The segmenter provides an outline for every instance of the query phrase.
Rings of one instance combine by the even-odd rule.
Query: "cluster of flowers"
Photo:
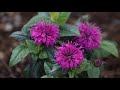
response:
[[[64,44],[58,47],[57,48],[56,52],[55,53],[55,62],[59,65],[64,69],[68,70],[69,69],[74,69],[79,67],[82,62],[84,58],[84,51],[87,50],[85,51],[89,50],[93,50],[100,47],[102,37],[101,36],[101,29],[97,26],[94,24],[89,23],[85,21],[83,21],[77,26],[81,35],[80,37],[78,36],[73,36],[72,43],[68,42],[69,43],[64,43]],[[58,25],[54,23],[48,23],[44,21],[42,21],[38,23],[37,22],[36,26],[32,26],[31,29],[31,37],[34,41],[36,44],[40,46],[42,44],[46,45],[47,46],[51,46],[53,47],[54,45],[60,37],[59,36],[59,25]]]

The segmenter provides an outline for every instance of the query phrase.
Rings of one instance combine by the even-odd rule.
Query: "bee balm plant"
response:
[[[34,16],[27,24],[26,23],[20,31],[13,32],[10,36],[20,41],[20,43],[12,52],[12,53],[9,64],[10,66],[11,67],[17,64],[21,61],[27,56],[31,56],[31,59],[27,66],[25,67],[24,72],[25,77],[30,78],[99,78],[101,73],[101,71],[104,65],[102,58],[110,56],[110,55],[114,57],[118,57],[118,51],[115,44],[112,42],[107,40],[103,40],[102,37],[101,32],[102,34],[101,28],[95,24],[89,22],[85,19],[79,19],[76,23],[78,24],[68,24],[67,21],[71,13],[72,12],[39,12],[38,15]]]

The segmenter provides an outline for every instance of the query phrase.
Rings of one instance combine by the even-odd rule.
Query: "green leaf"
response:
[[[61,12],[60,11],[59,16],[56,22],[56,23],[60,25],[65,24],[69,17],[71,13],[69,12]]]
[[[35,48],[37,45],[31,40],[26,40],[26,43],[29,48]]]
[[[53,64],[50,62],[46,62],[46,63],[50,69],[51,71],[53,67]]]
[[[99,78],[100,74],[100,70],[99,67],[92,66],[92,68],[87,71],[89,79],[90,78]]]
[[[37,61],[38,59],[38,55],[36,54],[31,54],[32,59],[33,61]]]
[[[55,62],[54,55],[55,49],[52,47],[47,47],[47,52],[48,58],[49,58],[51,62],[55,63],[54,60]]]
[[[31,77],[36,78],[38,78],[40,73],[39,74],[41,67],[40,68],[41,63],[39,62],[32,62],[31,66],[30,67],[31,72],[30,70],[31,74]]]
[[[96,49],[92,52],[91,56],[91,60],[97,59],[98,58],[102,58],[106,57],[110,55],[110,53],[105,50],[101,48],[97,49]]]
[[[9,64],[10,66],[14,66],[15,65],[25,58],[29,53],[29,49],[23,44],[22,44],[18,46],[12,51],[12,53]]]
[[[37,15],[35,16],[29,20],[30,21],[26,24],[27,26],[32,25],[36,25],[34,24],[38,21],[44,20],[49,21],[49,17],[45,15]]]
[[[73,25],[68,24],[64,24],[66,25],[61,26],[60,31],[60,37],[69,36],[80,36],[80,33],[77,27]]]
[[[49,73],[49,75],[56,76],[61,76],[67,74],[67,70],[64,70],[60,67],[56,65],[55,64],[53,68]]]
[[[44,59],[49,57],[48,56],[46,48],[43,48],[40,53],[39,56],[40,59]]]
[[[26,40],[26,44],[31,53],[36,54],[38,54],[41,50],[42,52],[43,46],[38,46],[31,40]]]
[[[65,24],[69,17],[71,13],[72,12],[50,12],[51,20],[55,22],[60,25]]]
[[[30,64],[28,64],[25,68],[23,72],[23,74],[25,78],[29,78],[30,72]]]
[[[44,63],[44,68],[46,75],[47,73],[48,75],[51,70],[47,63],[45,61]]]
[[[82,63],[81,65],[80,63],[80,68],[79,68],[74,71],[78,74],[82,72],[82,71],[86,71],[92,68],[91,62],[85,58]]]
[[[24,32],[20,31],[15,31],[17,32],[13,32],[10,36],[11,37],[13,37],[18,40],[21,41],[28,39],[30,39],[30,36],[28,35]]]
[[[118,49],[117,48],[113,42],[107,41],[103,40],[105,41],[102,41],[102,43],[101,48],[113,55],[113,56],[118,57],[119,57],[118,53]]]
[[[80,67],[82,71],[86,71],[92,68],[91,63],[90,61],[85,58],[83,61],[83,62],[80,66]]]
[[[38,78],[42,76],[43,76],[44,72],[43,74],[44,70],[43,69],[43,65],[42,61],[38,60],[40,61],[30,61],[24,70],[24,73],[25,77],[30,78]]]
[[[38,13],[40,16],[49,17],[49,12],[38,12]]]
[[[60,12],[50,12],[49,15],[50,13],[51,20],[55,22],[59,17]]]
[[[44,21],[49,22],[50,20],[50,18],[48,16],[44,15],[39,15],[39,14],[35,16],[28,21],[28,23],[23,26],[22,31],[27,32],[30,30],[29,27],[29,26],[33,26],[37,24],[35,23],[42,20],[46,20]]]

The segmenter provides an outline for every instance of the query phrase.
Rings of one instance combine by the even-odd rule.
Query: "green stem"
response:
[[[67,73],[69,74],[69,78],[74,78],[74,70],[71,70]]]

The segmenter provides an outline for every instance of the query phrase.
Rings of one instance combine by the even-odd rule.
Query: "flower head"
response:
[[[61,65],[62,68],[65,69],[71,69],[79,67],[79,66],[83,60],[84,58],[82,51],[78,48],[76,48],[76,46],[71,43],[66,43],[68,44],[63,44],[62,46],[58,47],[56,54],[55,52],[56,60],[56,64],[57,62],[60,66]]]
[[[81,22],[79,26],[78,27],[79,31],[81,35],[81,37],[75,36],[74,38],[75,42],[79,44],[79,45],[83,47],[87,50],[90,49],[94,49],[99,47],[101,42],[102,37],[101,36],[100,28],[94,24],[93,24],[86,22]]]
[[[35,43],[39,44],[37,45],[45,44],[47,46],[52,46],[56,43],[56,39],[59,38],[59,26],[56,24],[52,23],[48,23],[44,21],[42,21],[38,23],[36,24],[38,25],[30,27],[31,31],[32,29],[31,36]]]
[[[95,59],[93,62],[96,67],[99,67],[104,64],[104,63],[105,62],[100,59]]]

